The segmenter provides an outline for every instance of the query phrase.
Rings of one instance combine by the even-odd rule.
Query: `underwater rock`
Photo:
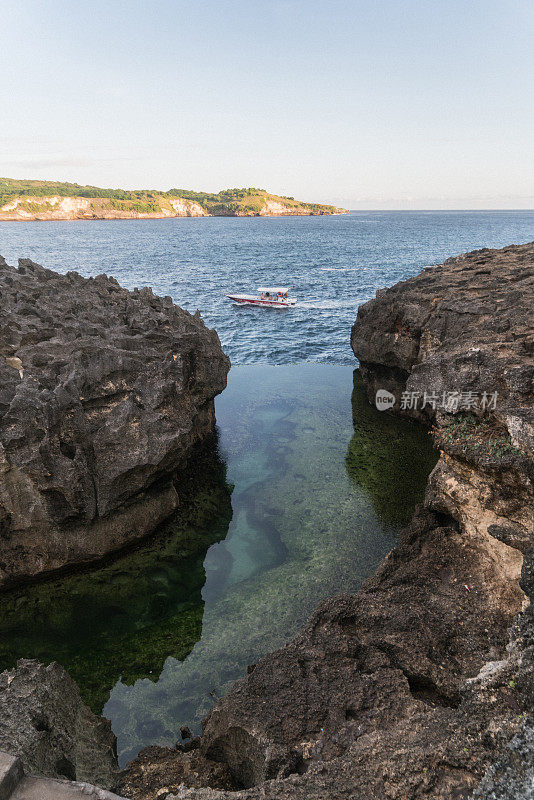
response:
[[[107,788],[113,788],[118,772],[115,748],[115,737],[111,730],[109,721],[95,715],[82,702],[77,686],[62,667],[56,663],[45,666],[36,661],[23,659],[18,662],[17,669],[0,673],[0,749],[20,759],[26,773],[91,783]]]
[[[185,470],[192,447],[212,434],[215,425],[213,398],[225,388],[229,364],[215,331],[206,328],[198,313],[194,316],[174,305],[170,297],[157,298],[148,287],[130,292],[105,275],[87,279],[72,271],[63,276],[22,258],[16,270],[0,258],[0,532],[0,586],[68,567],[94,561],[155,530],[181,503],[180,470]]]

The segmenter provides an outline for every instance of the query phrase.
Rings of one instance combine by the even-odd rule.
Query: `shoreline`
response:
[[[0,222],[78,222],[115,221],[131,221],[165,219],[205,219],[209,218],[254,219],[264,218],[271,219],[276,218],[299,217],[330,217],[345,216],[351,213],[349,210],[330,213],[299,213],[275,214],[215,214],[193,215],[147,215],[131,216],[59,217],[51,217],[43,218],[39,216],[24,218],[17,216],[10,217],[0,216]]]

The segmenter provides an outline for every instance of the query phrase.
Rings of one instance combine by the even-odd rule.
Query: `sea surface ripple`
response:
[[[375,296],[377,290],[418,273],[423,266],[438,263],[452,255],[483,247],[500,247],[534,239],[534,211],[449,211],[445,212],[358,212],[336,217],[242,218],[188,218],[153,220],[38,222],[1,222],[0,227],[0,253],[12,264],[19,257],[28,257],[59,272],[75,269],[84,275],[110,274],[127,288],[151,286],[158,295],[170,295],[176,303],[190,311],[200,310],[207,325],[216,329],[233,364],[314,362],[354,364],[348,337],[358,306]],[[296,308],[283,310],[238,307],[225,297],[226,292],[249,292],[260,285],[290,285],[299,302]]]

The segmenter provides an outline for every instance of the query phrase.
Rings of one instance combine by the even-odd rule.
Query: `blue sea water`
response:
[[[424,265],[439,263],[449,256],[473,249],[523,243],[534,239],[534,211],[432,211],[424,212],[358,212],[336,217],[244,218],[191,218],[155,220],[46,222],[0,222],[0,253],[11,263],[24,256],[61,272],[73,269],[87,276],[106,272],[128,288],[151,285],[156,293],[171,296],[175,302],[192,312],[199,308],[207,324],[217,329],[223,345],[233,364],[319,362],[345,364],[355,363],[349,345],[350,327],[355,319],[357,307],[374,296],[377,290],[418,273]],[[284,311],[237,307],[225,298],[225,293],[249,291],[262,284],[288,285],[299,300],[298,307]]]

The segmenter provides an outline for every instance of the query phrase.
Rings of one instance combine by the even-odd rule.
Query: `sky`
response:
[[[302,200],[340,204],[351,209],[534,208],[534,0],[197,0],[19,0],[15,3],[0,0],[0,176],[63,180],[109,187],[169,189],[173,187],[212,191],[238,186],[254,186]]]

